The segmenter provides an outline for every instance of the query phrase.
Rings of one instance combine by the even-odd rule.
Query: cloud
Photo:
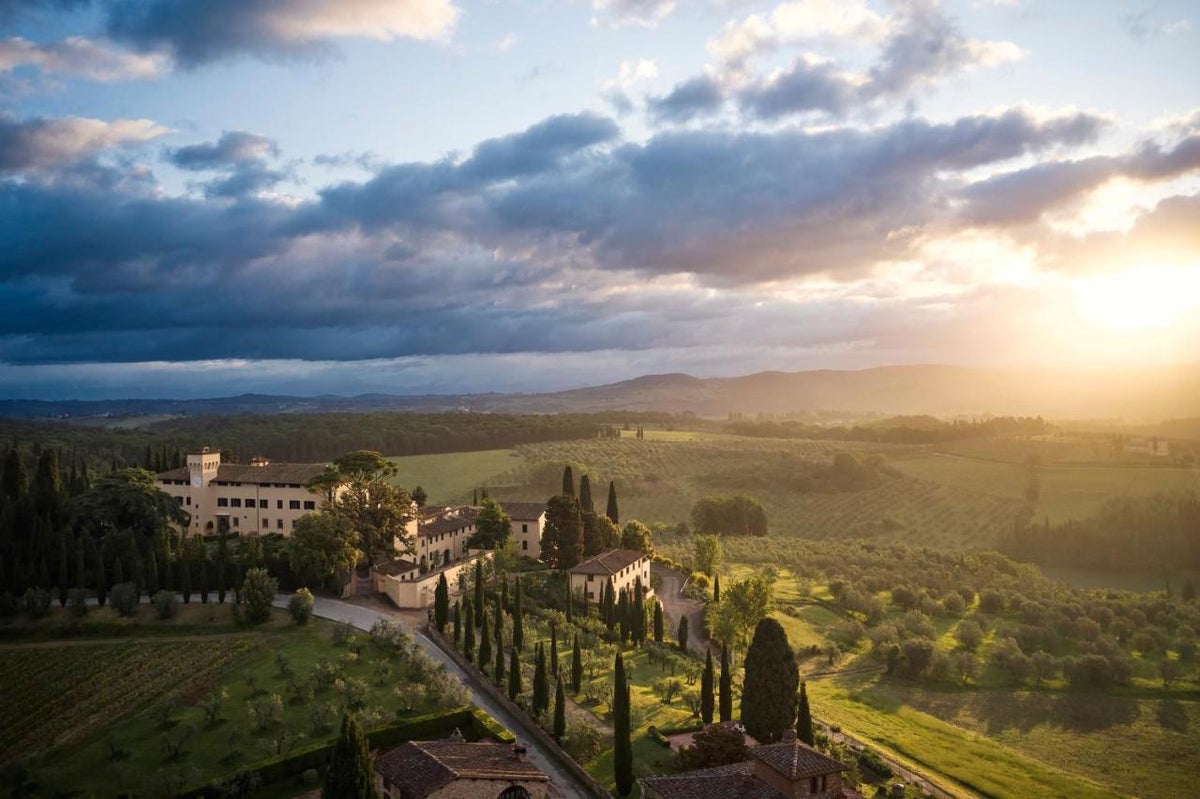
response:
[[[700,116],[706,116],[717,112],[725,102],[721,86],[715,78],[707,75],[701,75],[679,83],[665,95],[647,97],[647,106],[652,118],[657,122],[683,123]]]
[[[75,162],[103,150],[148,142],[167,133],[167,129],[149,120],[139,119],[107,122],[95,119],[75,117],[59,119],[35,118],[20,121],[0,115],[0,172],[18,172],[26,170],[51,168]]]
[[[1121,16],[1120,21],[1121,27],[1129,37],[1139,42],[1144,42],[1166,36],[1190,32],[1192,27],[1190,19],[1182,18],[1164,23],[1152,20],[1150,11],[1142,11]]]
[[[592,5],[595,10],[602,13],[612,27],[636,26],[653,27],[672,13],[676,5],[675,0],[593,0]]]
[[[450,0],[148,0],[136,3],[112,3],[108,9],[107,27],[109,35],[142,51],[170,53],[178,63],[188,67],[245,53],[265,57],[315,55],[327,50],[331,40],[342,37],[368,38],[386,41],[401,37],[419,40],[443,40],[451,33],[461,12]]]
[[[13,37],[0,41],[0,73],[11,71],[24,66],[33,66],[45,73],[57,74],[97,81],[111,81],[157,77],[168,69],[168,60],[159,54],[142,54],[126,52],[105,41],[76,36],[55,42],[37,44],[21,37]]]
[[[272,139],[248,132],[234,131],[224,133],[216,143],[186,146],[176,149],[169,154],[169,160],[177,167],[189,170],[203,170],[221,168],[263,159],[278,154],[277,144]]]

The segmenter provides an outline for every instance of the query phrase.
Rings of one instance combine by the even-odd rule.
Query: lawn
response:
[[[451,504],[471,501],[473,489],[493,485],[501,475],[512,470],[522,462],[515,450],[500,449],[463,453],[405,456],[389,458],[400,470],[394,482],[411,490],[419,484],[426,490],[430,504]]]

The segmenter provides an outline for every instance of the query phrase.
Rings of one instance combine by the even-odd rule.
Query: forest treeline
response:
[[[1086,520],[1052,524],[1047,520],[1016,527],[1002,542],[1001,551],[1016,559],[1044,564],[1136,573],[1147,572],[1167,573],[1200,569],[1200,497],[1193,491],[1158,493],[1145,497],[1116,497],[1108,501],[1098,514]]]
[[[913,417],[897,417],[869,425],[841,426],[821,426],[786,420],[731,420],[725,425],[728,432],[747,436],[820,440],[834,440],[900,444],[932,444],[963,439],[1018,435],[1040,435],[1050,431],[1053,427],[1040,417],[997,417],[980,421],[957,421],[947,422],[926,416]]]
[[[95,470],[140,466],[154,468],[157,464],[147,461],[148,453],[160,460],[163,452],[182,452],[204,446],[222,450],[242,462],[259,454],[278,461],[305,462],[329,462],[349,451],[368,449],[394,456],[509,448],[521,444],[595,437],[613,433],[612,416],[584,415],[519,415],[456,413],[421,414],[407,413],[320,414],[206,416],[169,420],[131,429],[48,422],[0,420],[0,438],[26,445],[59,450],[64,463],[70,463],[74,452]]]

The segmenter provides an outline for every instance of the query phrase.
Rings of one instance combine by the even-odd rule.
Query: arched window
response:
[[[511,786],[500,793],[498,799],[531,799],[531,794],[523,786]]]

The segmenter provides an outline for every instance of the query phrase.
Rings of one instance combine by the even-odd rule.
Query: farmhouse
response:
[[[636,580],[640,579],[643,592],[647,595],[652,594],[650,586],[650,562],[648,556],[641,552],[630,550],[614,549],[599,554],[578,564],[569,571],[570,586],[572,593],[584,593],[589,602],[600,599],[603,584],[611,579],[615,597],[623,590],[633,592]]]
[[[446,740],[426,742],[409,742],[380,756],[375,763],[376,786],[382,799],[542,799],[548,797],[548,777],[524,757],[522,749],[515,744],[481,742],[471,743],[452,738]]]
[[[300,517],[317,509],[320,499],[306,489],[307,483],[327,470],[324,464],[273,463],[265,458],[254,458],[249,465],[223,463],[220,452],[205,448],[187,453],[186,466],[155,475],[158,487],[173,498],[191,517],[188,533],[208,536],[219,531],[221,524],[227,524],[230,531],[245,535],[275,533],[289,535]]]
[[[501,507],[511,520],[511,534],[520,555],[540,560],[541,536],[545,521],[546,502],[500,502]]]
[[[795,732],[788,729],[779,743],[754,747],[750,751],[751,759],[745,762],[669,776],[648,777],[640,779],[644,799],[863,799],[862,793],[843,785],[841,774],[848,768],[796,739]]]

